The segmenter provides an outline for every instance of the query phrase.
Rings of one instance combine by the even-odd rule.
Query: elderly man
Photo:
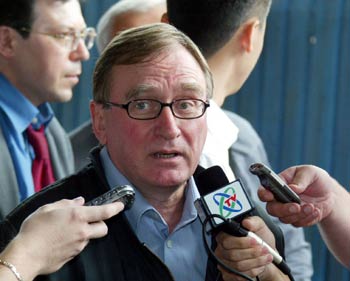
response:
[[[103,146],[92,151],[90,164],[76,174],[47,188],[28,200],[7,218],[4,228],[18,229],[23,219],[41,205],[63,198],[73,198],[80,195],[90,200],[115,186],[128,184],[134,187],[136,192],[136,201],[131,209],[106,221],[109,234],[103,238],[91,241],[85,250],[55,274],[49,275],[40,280],[179,280],[218,280],[219,272],[214,263],[208,261],[208,255],[201,239],[202,226],[193,203],[200,196],[193,175],[197,167],[207,133],[206,112],[212,92],[212,80],[208,66],[198,49],[188,37],[170,25],[160,23],[127,30],[114,38],[97,63],[94,74],[94,98],[90,106],[94,132]],[[265,248],[248,238],[237,238],[229,245],[223,245],[219,235],[216,256],[240,268],[244,268],[244,273],[253,277],[259,276],[260,280],[290,280],[272,264],[272,257]],[[259,218],[254,217],[246,227],[260,235],[274,247],[273,235]],[[237,276],[224,271],[223,280],[239,280]]]
[[[207,168],[213,165],[220,165],[229,179],[240,178],[245,185],[246,190],[256,205],[266,208],[258,198],[256,192],[259,182],[256,176],[250,174],[248,168],[251,163],[258,162],[269,163],[266,152],[260,137],[248,121],[235,113],[220,109],[225,98],[232,94],[237,92],[248,77],[259,57],[263,46],[267,16],[271,5],[271,0],[258,1],[230,0],[202,0],[198,1],[176,0],[167,0],[170,22],[187,34],[203,51],[213,75],[214,85],[214,93],[210,107],[207,112],[208,131],[206,141],[200,160],[200,165]],[[101,18],[97,27],[98,31],[97,44],[101,52],[115,34],[126,28],[136,26],[160,19],[160,13],[165,12],[164,1],[160,0],[155,0],[139,3],[141,0],[122,0],[110,7]],[[311,280],[312,272],[312,264],[310,246],[305,240],[303,230],[285,225],[274,219],[274,223],[284,231],[285,241],[285,251],[286,259],[292,270],[295,279],[299,281]],[[99,143],[91,129],[91,122],[89,121],[70,134],[74,152],[76,167],[80,169],[88,160],[88,152]],[[159,19],[156,18],[155,14],[159,14]],[[222,19],[218,23],[217,18]]]

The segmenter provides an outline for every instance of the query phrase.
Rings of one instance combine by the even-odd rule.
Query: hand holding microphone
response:
[[[251,217],[254,213],[254,206],[250,200],[239,180],[229,183],[224,173],[220,167],[216,166],[208,169],[198,176],[196,181],[201,191],[201,197],[195,204],[201,219],[204,224],[203,232],[217,234],[216,239],[218,244],[214,254],[222,274],[224,280],[254,280],[247,276],[257,276],[263,273],[264,278],[259,280],[291,280],[284,274],[290,275],[290,270],[278,252],[268,245],[275,245],[275,241],[274,236],[263,220],[257,216]],[[272,261],[278,267],[281,271],[272,265]],[[259,238],[263,237],[268,243]]]
[[[215,253],[225,264],[249,276],[259,276],[259,280],[289,280],[286,275],[285,275],[275,267],[272,263],[282,262],[282,258],[275,249],[274,249],[269,245],[275,245],[275,240],[273,235],[261,218],[254,216],[243,219],[242,225],[236,223],[231,223],[226,225],[232,230],[223,228],[224,231],[221,232],[215,237],[218,244]],[[237,275],[237,279],[233,278],[232,274],[228,273],[225,269],[221,268],[223,280],[242,280]],[[236,236],[230,234],[235,232]],[[264,237],[263,241],[260,237]]]

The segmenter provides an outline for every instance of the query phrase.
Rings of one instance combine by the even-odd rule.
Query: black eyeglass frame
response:
[[[123,104],[116,103],[112,102],[104,102],[100,103],[106,108],[115,107],[121,108],[126,110],[129,117],[136,120],[150,120],[155,119],[159,117],[164,107],[169,107],[174,117],[181,119],[188,120],[197,119],[203,116],[205,113],[208,107],[210,107],[210,103],[208,101],[204,101],[200,99],[176,99],[169,103],[164,103],[158,100],[152,99],[135,99],[137,100],[132,100],[127,103]],[[158,113],[156,116],[149,118],[138,118],[131,115],[130,116],[129,108],[130,104],[134,103],[135,102],[139,102],[142,101],[151,101],[160,104],[160,108]],[[202,106],[202,112],[200,115],[193,117],[183,117],[176,115],[176,114],[173,109],[173,104],[180,101],[192,101],[201,102]]]

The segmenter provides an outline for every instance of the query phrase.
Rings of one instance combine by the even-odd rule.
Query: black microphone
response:
[[[196,176],[195,179],[197,185],[201,196],[195,203],[199,216],[202,222],[211,214],[216,214],[230,220],[235,220],[240,223],[246,216],[252,215],[255,208],[239,179],[230,183],[220,166],[213,166],[203,171]],[[214,229],[224,222],[216,217],[209,221],[211,225]]]
[[[195,178],[196,183],[199,188],[201,197],[194,203],[202,223],[209,221],[211,227],[208,231],[206,228],[207,233],[223,231],[234,236],[241,237],[248,236],[253,238],[260,244],[266,247],[271,255],[272,255],[274,264],[284,273],[290,276],[290,270],[286,263],[276,250],[275,250],[254,233],[247,230],[240,225],[240,223],[246,216],[253,215],[254,207],[240,180],[238,179],[230,183],[222,169],[218,166],[213,166],[199,173]]]
[[[221,167],[217,166],[213,166],[211,167],[206,169],[202,171],[195,176],[196,184],[201,187],[200,188],[200,195],[203,196],[219,188],[228,184],[229,184],[229,181],[222,169]]]

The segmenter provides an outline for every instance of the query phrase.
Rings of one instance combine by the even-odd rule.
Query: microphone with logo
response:
[[[201,172],[195,177],[196,183],[199,188],[201,197],[194,202],[200,219],[203,224],[203,236],[205,240],[205,233],[212,234],[223,231],[234,236],[241,237],[248,236],[253,238],[259,243],[267,248],[269,252],[273,257],[273,262],[279,269],[293,280],[290,270],[288,266],[278,252],[275,250],[254,233],[240,226],[241,221],[248,216],[256,215],[255,208],[244,188],[240,180],[238,179],[230,183],[222,169],[218,166],[213,166]],[[220,261],[214,256],[219,263],[228,270],[249,280],[253,280],[244,274],[237,272]],[[206,247],[212,255],[213,253],[210,248]]]

